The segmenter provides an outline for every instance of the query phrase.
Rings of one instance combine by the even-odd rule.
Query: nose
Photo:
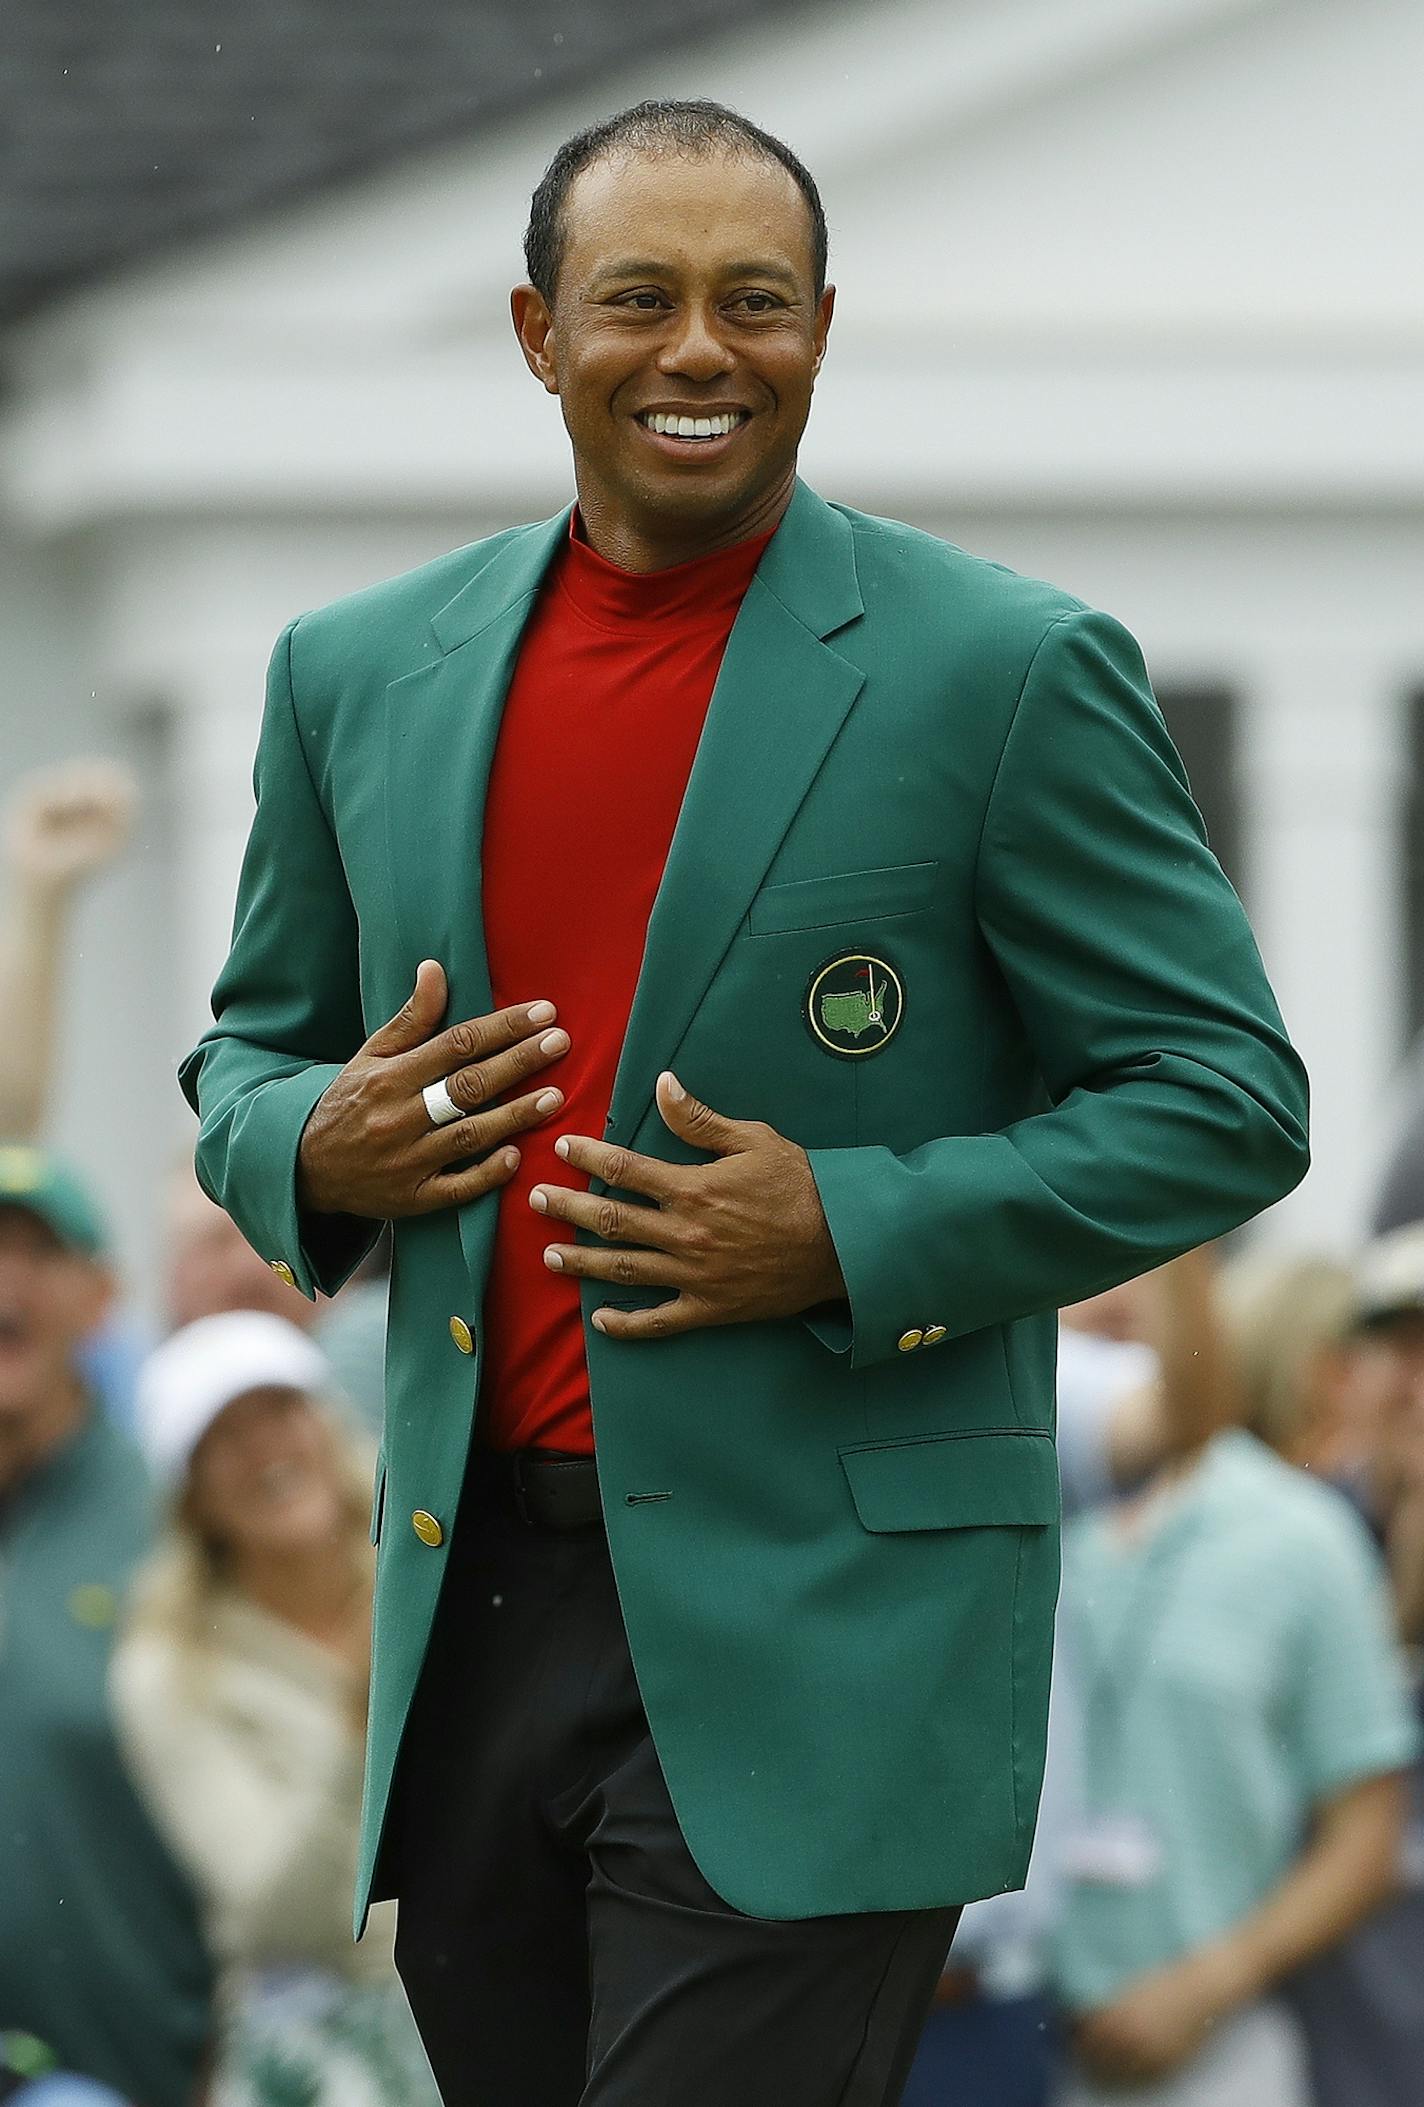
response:
[[[677,312],[657,361],[659,372],[680,375],[692,380],[707,380],[735,369],[735,355],[718,333],[714,313],[698,303],[690,302]]]

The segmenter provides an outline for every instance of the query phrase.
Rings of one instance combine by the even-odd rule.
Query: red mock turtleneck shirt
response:
[[[542,1125],[518,1137],[521,1166],[502,1191],[484,1313],[483,1438],[497,1449],[538,1446],[591,1454],[593,1444],[578,1281],[544,1266],[546,1245],[574,1240],[572,1225],[531,1210],[527,1196],[537,1182],[585,1187],[588,1179],[555,1156],[552,1142],[564,1131],[601,1138],[653,905],[720,662],[738,609],[770,534],[656,573],[629,572],[600,557],[584,539],[576,511],[569,539],[556,558],[525,632],[503,713],[487,796],[482,851],[484,923],[495,1007],[543,998],[553,1001],[572,1048],[534,1081],[557,1084],[566,1104]]]

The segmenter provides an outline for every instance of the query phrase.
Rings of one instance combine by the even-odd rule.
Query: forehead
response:
[[[284,1384],[261,1384],[245,1390],[229,1401],[216,1416],[208,1431],[227,1435],[240,1435],[263,1424],[275,1416],[302,1417],[315,1416],[314,1402],[306,1392]]]
[[[706,271],[752,261],[777,263],[809,278],[813,269],[811,212],[790,171],[758,154],[715,151],[702,155],[667,153],[622,154],[590,164],[572,181],[563,209],[563,271],[580,282],[624,259],[661,262],[674,271]]]

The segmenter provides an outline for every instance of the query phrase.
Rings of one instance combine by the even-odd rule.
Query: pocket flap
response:
[[[748,920],[751,934],[769,934],[873,919],[914,911],[928,901],[939,866],[938,860],[900,866],[873,868],[763,887],[751,903]]]
[[[1053,1441],[1044,1433],[1006,1430],[1001,1432],[932,1435],[842,1448],[838,1451],[861,1524],[869,1531],[888,1532],[993,1526],[1050,1526],[1058,1521],[1060,1510],[1059,1482]]]

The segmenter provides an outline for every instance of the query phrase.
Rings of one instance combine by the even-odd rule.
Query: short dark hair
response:
[[[708,100],[648,100],[641,102],[583,129],[558,148],[533,194],[523,250],[529,280],[551,306],[564,244],[563,213],[570,184],[590,163],[621,153],[677,153],[693,157],[720,151],[754,155],[778,164],[791,175],[807,204],[811,221],[813,265],[817,301],[825,287],[828,257],[828,226],[817,185],[804,164],[786,144],[727,106]]]

